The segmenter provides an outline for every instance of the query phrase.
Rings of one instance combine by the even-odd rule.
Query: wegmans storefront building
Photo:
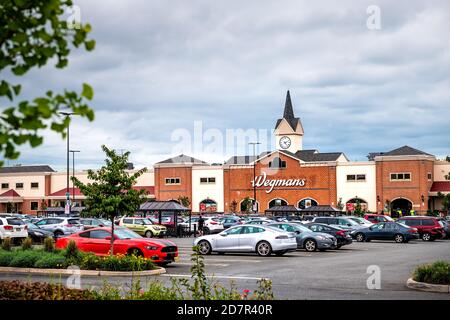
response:
[[[256,156],[233,156],[222,164],[213,164],[185,155],[180,155],[157,163],[138,180],[137,188],[147,189],[149,199],[164,200],[175,200],[187,196],[191,202],[190,207],[193,212],[235,212],[246,211],[249,197],[253,202],[255,193],[258,213],[277,205],[292,205],[302,209],[316,205],[343,206],[345,211],[353,211],[357,203],[361,204],[363,210],[373,212],[402,210],[407,215],[412,209],[418,214],[424,214],[429,210],[440,210],[442,206],[439,194],[450,194],[450,180],[446,180],[450,171],[450,163],[437,160],[435,156],[408,146],[385,152],[371,153],[365,162],[351,162],[343,152],[322,153],[315,149],[303,150],[304,130],[300,118],[295,117],[290,94],[288,90],[282,118],[276,120],[274,133],[277,146],[275,150],[264,152]],[[59,205],[64,201],[67,190],[65,184],[65,173],[55,172],[48,166],[20,166],[0,169],[0,212],[12,212],[35,213],[41,209],[41,203],[49,206]],[[78,190],[68,190],[71,194],[75,193],[77,203],[82,204],[84,197]],[[83,181],[87,181],[86,172],[76,172],[76,176]]]

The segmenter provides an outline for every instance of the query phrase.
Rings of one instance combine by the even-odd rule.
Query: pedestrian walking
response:
[[[204,233],[204,222],[205,222],[202,216],[201,214],[199,217],[198,223],[197,221],[198,229],[199,236],[202,236]]]

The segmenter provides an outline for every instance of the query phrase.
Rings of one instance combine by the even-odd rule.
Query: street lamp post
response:
[[[66,169],[67,171],[66,192],[66,208],[67,210],[68,208],[68,213],[69,215],[71,211],[70,208],[70,201],[69,180],[70,154],[70,122],[69,123],[67,129],[67,157],[67,165]],[[70,120],[70,116],[71,116],[76,114],[73,112],[59,112],[60,114],[65,116]],[[66,209],[65,211],[66,214]]]
[[[256,177],[256,145],[262,144],[259,142],[251,142],[248,144],[253,146],[253,210],[255,214],[257,212],[257,208],[256,189],[256,185],[255,181]]]
[[[72,154],[72,161],[73,159],[72,168],[72,177],[75,177],[75,153],[79,153],[81,151],[77,150],[70,150],[70,151]],[[75,186],[73,180],[72,183],[72,204],[75,205]]]

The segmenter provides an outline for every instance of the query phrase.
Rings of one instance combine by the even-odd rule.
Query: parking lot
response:
[[[405,285],[413,269],[419,264],[431,262],[440,259],[450,261],[450,240],[439,240],[434,242],[412,241],[407,244],[399,244],[388,241],[373,241],[369,243],[355,243],[337,250],[309,253],[302,250],[289,253],[281,257],[273,256],[264,258],[253,254],[228,254],[223,255],[213,254],[205,257],[205,262],[207,274],[227,286],[232,280],[239,290],[248,289],[255,289],[257,280],[262,277],[271,279],[273,283],[273,289],[277,299],[450,299],[450,294],[429,293],[410,290]],[[152,280],[156,278],[169,284],[172,277],[190,277],[190,257],[193,238],[171,239],[179,245],[180,259],[177,263],[172,264],[167,267],[167,273],[161,276],[140,280],[145,285],[146,280]],[[381,289],[368,290],[366,283],[369,275],[366,268],[371,265],[379,266],[381,273]],[[0,279],[16,279],[57,282],[66,280],[37,276],[6,274],[1,274]],[[97,277],[82,277],[82,287],[101,286],[104,279]],[[111,278],[107,280],[117,285],[126,285],[130,282],[130,278]]]

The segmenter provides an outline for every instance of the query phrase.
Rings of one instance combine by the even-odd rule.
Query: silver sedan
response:
[[[287,232],[263,225],[241,225],[232,227],[215,235],[210,235],[199,237],[194,240],[194,245],[199,247],[199,252],[204,255],[209,254],[214,251],[219,253],[232,252],[255,252],[261,256],[270,256],[272,252],[279,256],[289,251],[295,251],[297,248],[295,234]]]

